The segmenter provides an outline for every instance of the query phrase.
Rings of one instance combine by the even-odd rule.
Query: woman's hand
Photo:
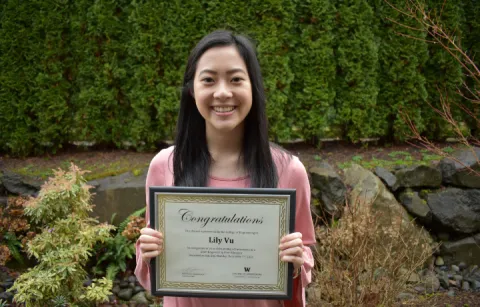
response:
[[[141,228],[141,235],[138,240],[141,253],[143,261],[149,263],[150,259],[159,255],[163,250],[163,234],[151,228]]]
[[[296,232],[287,235],[281,238],[279,248],[281,253],[279,253],[281,261],[289,262],[293,263],[294,271],[297,272],[301,267],[304,263],[303,254],[303,248],[302,233]]]

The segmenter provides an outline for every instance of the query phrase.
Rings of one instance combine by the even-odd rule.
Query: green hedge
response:
[[[184,68],[189,51],[202,36],[220,27],[249,35],[257,44],[268,100],[268,113],[272,139],[279,141],[296,138],[314,140],[319,138],[340,137],[354,141],[368,137],[401,140],[408,135],[408,128],[399,115],[400,109],[408,113],[426,135],[438,139],[446,136],[444,123],[428,106],[426,101],[438,106],[439,95],[436,89],[439,85],[452,95],[458,85],[464,81],[461,66],[437,46],[426,44],[425,33],[406,29],[390,21],[388,17],[413,27],[418,26],[394,10],[384,0],[250,0],[168,1],[4,0],[0,5],[0,151],[15,155],[25,155],[52,152],[73,141],[85,141],[119,147],[131,146],[139,150],[153,149],[159,141],[173,138]],[[441,21],[447,27],[457,29],[458,40],[472,54],[480,54],[478,39],[480,3],[474,0],[465,1],[455,0],[445,6]],[[443,0],[427,0],[432,13],[443,5]],[[405,0],[389,0],[401,9]],[[455,112],[458,120],[467,120],[461,112]],[[399,36],[398,32],[416,37],[420,40]],[[467,121],[472,129],[475,122]]]

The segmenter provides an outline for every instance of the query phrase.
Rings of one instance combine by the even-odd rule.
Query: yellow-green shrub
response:
[[[84,268],[94,244],[109,237],[112,226],[98,223],[96,219],[90,218],[88,214],[92,209],[90,202],[91,194],[83,176],[83,172],[72,164],[68,172],[58,170],[41,189],[38,198],[32,198],[28,203],[24,213],[34,222],[43,226],[43,231],[27,244],[27,253],[37,259],[38,264],[19,277],[9,291],[17,290],[14,298],[16,302],[24,303],[28,306],[51,306],[52,302],[60,298],[71,306],[87,302],[101,302],[107,300],[113,283],[105,278],[94,280],[88,288],[83,286],[87,274]]]

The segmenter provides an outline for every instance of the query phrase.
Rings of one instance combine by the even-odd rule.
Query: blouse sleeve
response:
[[[149,186],[165,186],[165,166],[168,165],[163,156],[164,156],[164,152],[162,151],[154,157],[150,164],[147,175],[146,180],[145,189],[146,187],[146,214],[145,212],[146,227],[150,227],[149,199]],[[150,277],[149,264],[143,261],[141,256],[141,252],[138,241],[137,239],[136,246],[136,266],[134,274],[139,282],[146,290],[150,291]],[[166,161],[168,161],[167,157]]]
[[[296,206],[295,227],[295,231],[302,233],[302,237],[304,245],[314,245],[316,242],[312,217],[310,209],[311,191],[307,173],[304,166],[297,157],[293,157],[289,174],[289,188],[296,188]]]
[[[316,243],[313,221],[310,209],[311,191],[307,173],[304,166],[297,157],[294,157],[292,163],[290,174],[289,186],[296,189],[296,206],[295,231],[302,233],[302,238],[304,246],[303,251],[303,257],[304,263],[301,269],[301,275],[298,277],[301,278],[301,293],[294,294],[302,298],[302,306],[305,306],[305,289],[312,279],[312,270],[314,266],[314,258],[312,254],[312,251],[309,246]]]

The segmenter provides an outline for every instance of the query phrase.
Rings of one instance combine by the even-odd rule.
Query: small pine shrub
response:
[[[91,194],[83,176],[84,172],[72,164],[68,171],[57,170],[49,181],[43,185],[38,197],[30,199],[25,208],[25,213],[33,222],[43,226],[43,230],[27,244],[27,254],[37,259],[38,264],[19,277],[9,291],[17,291],[13,299],[18,303],[23,303],[27,306],[50,306],[61,297],[64,302],[71,306],[87,303],[102,302],[107,300],[113,283],[106,278],[95,279],[89,287],[84,287],[83,284],[87,276],[85,266],[95,243],[107,239],[113,226],[99,223],[87,214],[93,209],[90,203]]]

